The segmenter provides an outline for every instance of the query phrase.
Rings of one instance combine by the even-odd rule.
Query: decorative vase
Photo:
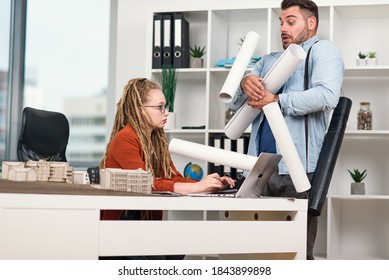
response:
[[[203,58],[193,57],[191,57],[190,60],[190,68],[203,68]]]
[[[360,195],[365,195],[365,184],[363,182],[357,183],[353,182],[352,184],[351,182],[351,194]]]
[[[175,129],[176,127],[176,114],[173,112],[169,112],[169,114],[167,118],[167,121],[164,127],[164,129],[168,130],[171,129]]]
[[[370,108],[370,102],[361,102],[360,104],[360,108],[357,114],[357,129],[360,130],[372,130],[372,112]]]

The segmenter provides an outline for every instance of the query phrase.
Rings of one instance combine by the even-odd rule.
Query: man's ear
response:
[[[307,21],[308,23],[308,27],[309,31],[315,31],[317,25],[317,21],[316,17],[312,16],[310,17],[309,17]]]

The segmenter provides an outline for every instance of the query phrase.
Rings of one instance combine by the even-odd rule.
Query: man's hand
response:
[[[248,105],[261,110],[266,105],[274,101],[274,97],[275,95],[265,90],[265,89],[262,83],[263,79],[257,76],[253,75],[249,75],[245,77],[244,77],[241,82],[241,86],[243,90],[248,96]]]

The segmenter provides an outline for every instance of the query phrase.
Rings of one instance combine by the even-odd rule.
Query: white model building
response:
[[[141,193],[146,193],[150,195],[153,184],[153,177],[150,172],[145,171],[141,169],[133,170],[128,170],[112,168],[108,168],[104,169],[100,169],[100,185],[102,189],[108,189],[120,191],[136,192]]]
[[[14,169],[24,169],[25,167],[25,163],[23,162],[9,162],[3,161],[2,164],[2,179],[7,179],[15,181],[28,181],[23,179],[25,174],[21,175],[21,179],[17,178],[17,175],[20,173]]]
[[[73,171],[73,183],[76,184],[90,184],[90,180],[87,171]]]
[[[10,162],[2,161],[2,178],[15,181],[43,181],[62,182],[73,183],[73,175],[72,173],[73,169],[68,162],[56,162],[50,161],[41,160],[37,161],[17,162]]]
[[[37,180],[36,176],[36,172],[31,168],[19,167],[14,167],[10,169],[8,173],[8,179],[14,181],[35,181]]]
[[[40,160],[38,161],[16,162],[2,162],[2,178],[15,181],[41,181],[62,182],[80,184],[90,184],[89,176],[86,171],[73,171],[73,169],[68,162],[57,162]],[[119,191],[133,192],[150,194],[153,186],[153,177],[150,172],[145,171],[141,169],[133,170],[128,170],[112,168],[105,169],[100,169],[100,184],[98,185],[94,184],[90,185],[96,188]]]

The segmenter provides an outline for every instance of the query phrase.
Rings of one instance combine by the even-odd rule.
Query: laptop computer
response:
[[[261,194],[265,187],[271,176],[277,169],[278,164],[282,157],[281,155],[277,154],[265,153],[261,153],[253,167],[239,189],[231,189],[227,188],[223,190],[215,192],[210,192],[194,193],[188,194],[188,196],[215,197],[231,197],[252,198],[261,197]]]

